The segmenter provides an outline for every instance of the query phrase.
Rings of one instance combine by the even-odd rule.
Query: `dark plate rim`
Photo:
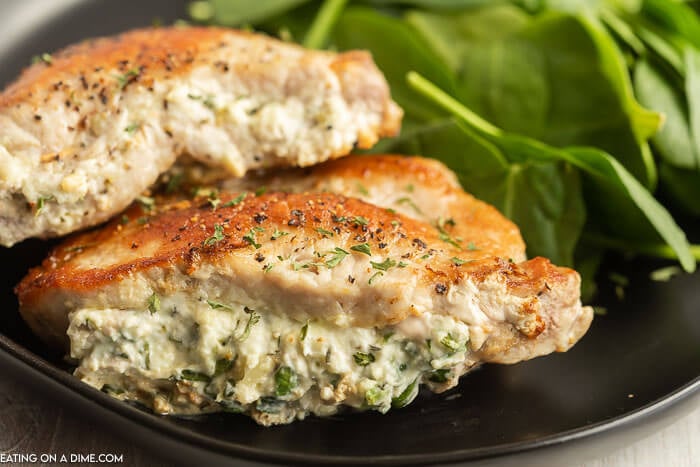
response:
[[[84,401],[96,404],[129,421],[134,422],[180,442],[184,441],[196,448],[209,450],[225,456],[236,456],[246,460],[279,463],[352,464],[364,463],[379,464],[410,464],[466,462],[499,457],[536,450],[572,442],[629,426],[661,412],[679,402],[696,394],[700,394],[700,375],[666,395],[634,410],[608,419],[556,434],[529,440],[480,448],[460,449],[438,454],[418,454],[367,456],[340,456],[309,454],[275,453],[265,449],[214,439],[162,421],[161,417],[117,400],[82,382],[0,332],[0,351],[17,361],[34,377],[39,373],[64,387]]]

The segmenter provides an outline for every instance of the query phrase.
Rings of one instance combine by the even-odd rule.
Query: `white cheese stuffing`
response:
[[[475,364],[470,358],[469,327],[450,316],[425,314],[409,323],[383,328],[342,327],[335,324],[312,321],[303,323],[280,314],[202,298],[194,300],[180,293],[169,297],[158,297],[158,308],[145,304],[141,310],[81,309],[71,313],[68,333],[71,343],[71,357],[80,362],[75,374],[89,384],[121,399],[137,401],[160,413],[197,413],[228,411],[249,413],[261,424],[287,423],[311,413],[322,416],[334,414],[342,406],[383,411],[406,405],[416,396],[421,381],[436,389],[445,389],[455,384],[458,377]]]

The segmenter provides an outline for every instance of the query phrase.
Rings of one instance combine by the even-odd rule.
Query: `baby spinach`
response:
[[[229,26],[238,26],[250,24],[258,22],[267,18],[284,12],[309,1],[310,0],[270,0],[260,1],[238,0],[209,0],[205,1],[195,1],[190,3],[188,8],[190,16],[194,21],[205,22],[213,21],[219,24]]]
[[[549,12],[532,17],[511,5],[466,12],[459,15],[446,15],[424,12],[410,12],[406,19],[448,64],[456,77],[458,91],[456,97],[477,114],[508,131],[532,137],[555,146],[580,145],[595,145],[614,154],[645,185],[654,187],[656,180],[655,167],[646,141],[660,126],[660,116],[643,108],[634,100],[631,83],[622,58],[614,43],[597,22],[578,16]]]
[[[461,119],[460,123],[477,132],[509,156],[511,160],[536,161],[564,161],[578,168],[588,175],[592,183],[596,185],[596,190],[604,190],[615,193],[615,197],[607,197],[597,207],[607,209],[611,216],[629,212],[629,207],[634,207],[649,223],[677,255],[684,269],[690,272],[695,270],[695,260],[685,235],[668,212],[635,177],[630,174],[615,158],[597,148],[575,147],[563,149],[554,148],[543,143],[523,136],[509,134],[482,119],[418,74],[410,73],[407,80],[417,91],[430,98]],[[608,227],[614,230],[618,227],[618,219],[607,223]],[[646,225],[640,225],[640,229],[645,229]],[[615,207],[616,202],[622,203]]]
[[[353,7],[347,9],[338,22],[333,32],[333,43],[341,49],[368,49],[372,51],[373,58],[391,85],[392,97],[404,108],[408,121],[426,122],[445,113],[428,100],[416,95],[405,83],[405,74],[411,70],[419,71],[442,88],[454,92],[454,84],[449,71],[442,62],[416,34],[412,28],[400,19],[387,16],[366,7]]]

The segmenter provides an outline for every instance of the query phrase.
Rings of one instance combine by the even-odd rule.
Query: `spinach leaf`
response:
[[[476,113],[506,130],[526,135],[556,146],[581,145],[595,145],[616,155],[623,164],[647,186],[654,186],[656,179],[655,166],[646,140],[659,128],[660,120],[658,114],[645,110],[635,101],[630,80],[620,53],[606,31],[595,21],[571,15],[549,12],[531,18],[513,7],[498,7],[450,15],[422,12],[410,12],[406,19],[445,61],[456,76],[459,99]]]
[[[308,2],[310,0],[270,0],[260,1],[238,0],[208,0],[204,1],[197,1],[190,3],[189,8],[190,17],[194,20],[200,22],[209,22],[213,20],[218,24],[226,26],[239,26],[259,22]]]
[[[345,6],[347,0],[325,0],[321,6],[316,16],[304,38],[303,45],[309,48],[323,48],[326,44],[330,32]]]
[[[660,131],[653,137],[652,141],[656,149],[666,162],[675,166],[685,168],[693,168],[698,166],[698,154],[692,140],[688,120],[685,97],[678,89],[672,86],[668,78],[659,70],[647,60],[641,59],[635,64],[634,73],[634,85],[637,96],[644,105],[664,115],[664,124]]]
[[[674,34],[684,38],[696,47],[700,48],[700,20],[690,7],[679,2],[675,2],[666,0],[644,0],[640,11],[641,16],[648,19],[666,31],[665,37],[669,37],[670,34]]]
[[[387,149],[410,154],[421,154],[441,160],[457,173],[464,188],[479,198],[492,204],[518,225],[528,247],[528,256],[548,256],[555,263],[573,266],[573,253],[585,220],[585,209],[578,174],[564,163],[557,161],[511,161],[508,154],[473,131],[448,117],[404,136]]]
[[[371,9],[362,7],[354,7],[346,10],[336,25],[333,36],[333,41],[341,50],[354,49],[370,49],[375,61],[386,77],[391,86],[392,97],[403,107],[409,119],[421,122],[445,115],[446,114],[429,100],[416,95],[405,83],[405,74],[411,70],[417,70],[449,92],[454,92],[454,85],[450,72],[408,25],[399,19],[386,16]]]
[[[683,268],[690,272],[695,270],[696,264],[685,235],[666,210],[615,158],[604,152],[595,148],[577,147],[558,149],[526,137],[507,133],[485,121],[435,86],[417,74],[410,73],[407,80],[417,91],[430,98],[461,119],[459,123],[478,133],[505,153],[511,161],[529,161],[533,162],[552,161],[564,161],[580,169],[590,176],[589,180],[595,185],[597,192],[614,192],[615,197],[606,197],[599,205],[611,214],[622,215],[632,205],[640,215],[639,218],[645,218],[648,224],[622,225],[615,221],[609,221],[604,224],[614,233],[625,233],[632,227],[641,230],[648,230],[648,225],[652,226],[658,234],[676,253]],[[620,226],[624,227],[624,232],[617,231]]]
[[[689,213],[696,216],[700,216],[700,173],[696,170],[687,170],[675,167],[663,162],[660,165],[660,177],[664,191],[680,208]]]
[[[512,0],[368,0],[368,3],[379,6],[392,5],[398,5],[418,7],[427,9],[446,10],[458,10],[472,7],[507,3]]]
[[[700,51],[691,45],[684,48],[684,60],[686,71],[685,89],[688,102],[694,104],[688,106],[689,119],[691,138],[695,151],[695,168],[700,170],[700,104],[700,86]]]

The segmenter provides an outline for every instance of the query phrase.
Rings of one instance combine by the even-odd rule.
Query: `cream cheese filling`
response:
[[[152,296],[147,309],[133,310],[105,309],[80,309],[71,313],[68,334],[71,344],[71,357],[80,362],[74,374],[85,382],[118,398],[138,402],[159,413],[192,414],[220,411],[245,412],[264,424],[287,423],[310,414],[322,416],[334,414],[342,406],[386,412],[391,408],[406,405],[417,395],[419,384],[426,383],[436,391],[454,386],[459,376],[477,363],[471,354],[469,326],[451,316],[428,314],[410,318],[397,325],[380,328],[345,327],[319,321],[300,322],[280,313],[177,294],[167,297]]]

